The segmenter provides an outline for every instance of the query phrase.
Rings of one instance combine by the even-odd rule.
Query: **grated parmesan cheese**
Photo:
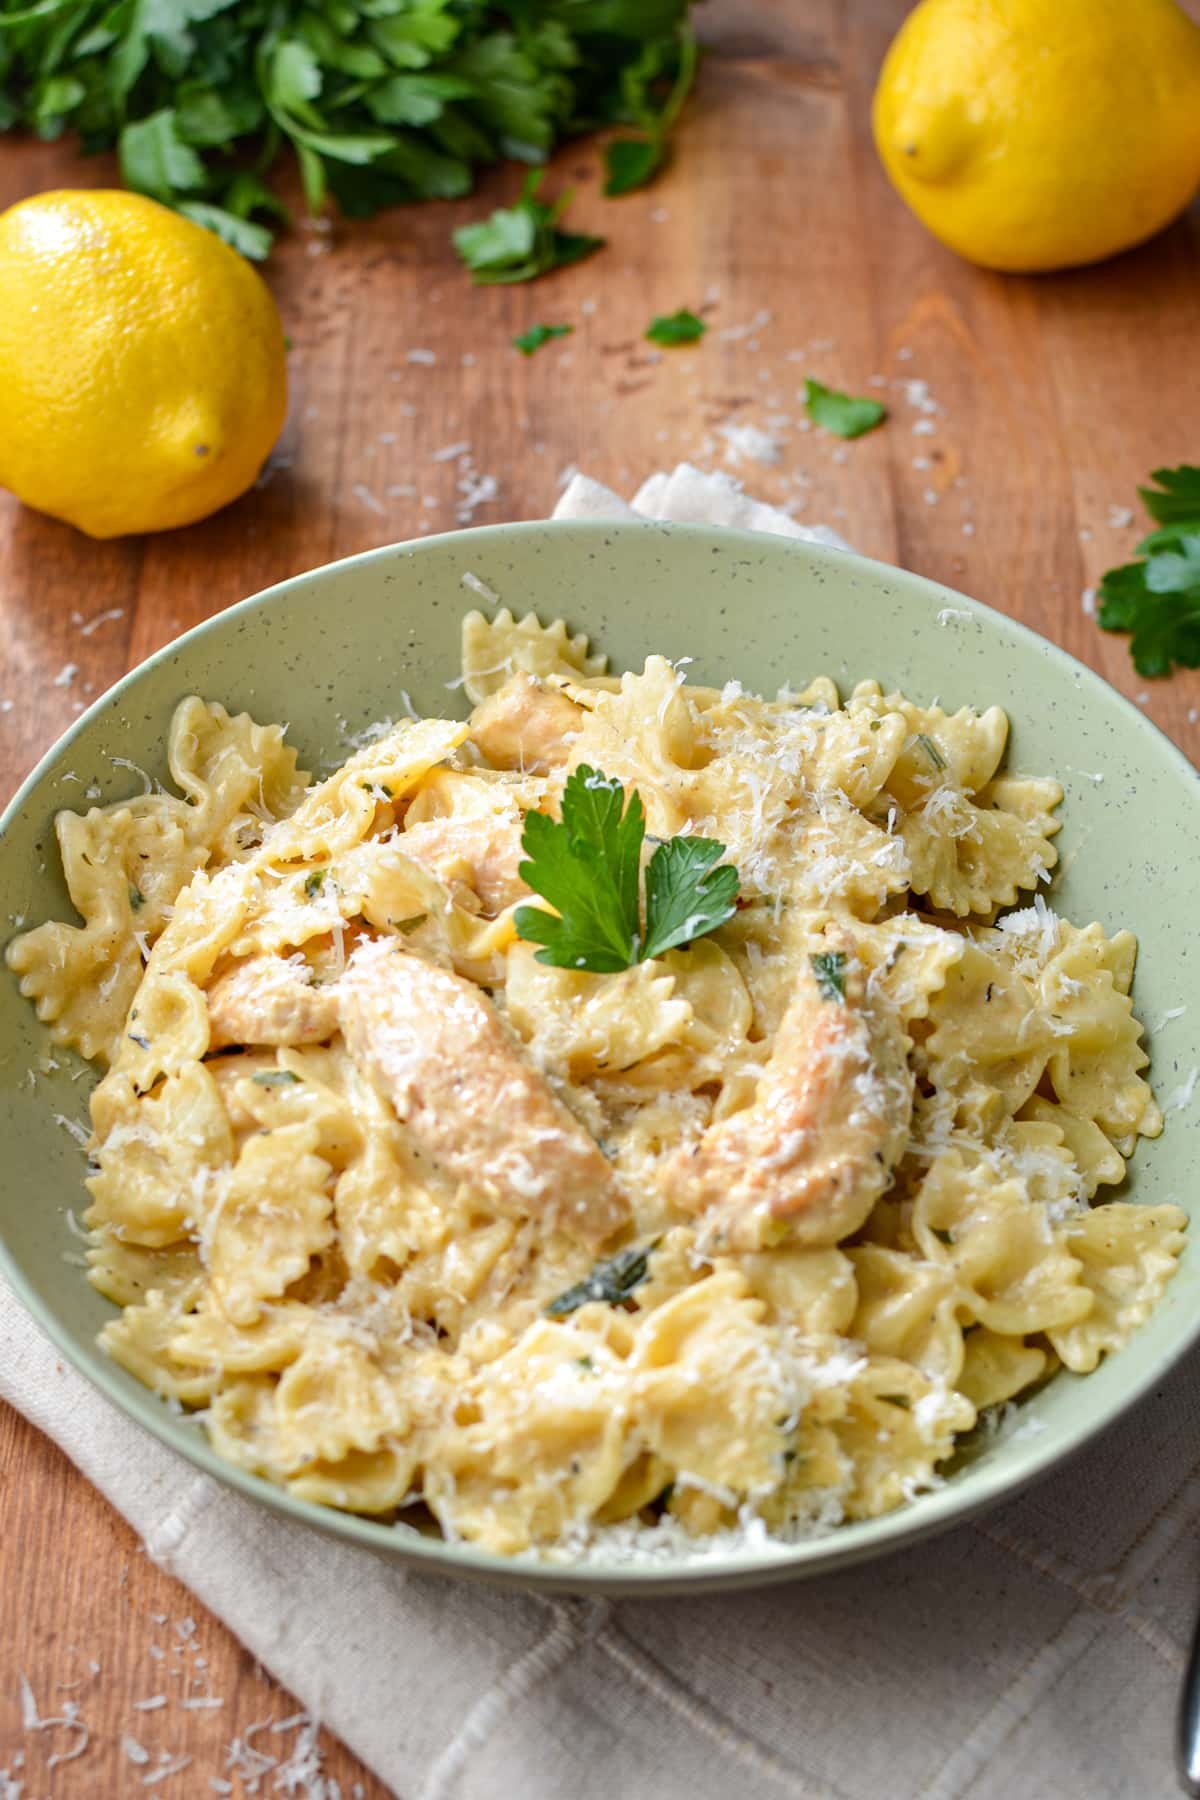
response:
[[[1165,1103],[1164,1111],[1182,1111],[1191,1104],[1195,1094],[1197,1083],[1200,1078],[1200,1068],[1193,1066],[1184,1082],[1175,1088]]]
[[[496,605],[500,603],[501,596],[482,579],[471,571],[467,569],[460,578],[460,584],[490,605]],[[446,685],[461,685],[463,679],[461,676],[456,683]]]
[[[777,466],[781,461],[782,449],[779,437],[748,422],[742,423],[731,422],[716,427],[717,434],[725,440],[727,447],[725,454],[728,460],[736,465],[748,458],[761,466]]]

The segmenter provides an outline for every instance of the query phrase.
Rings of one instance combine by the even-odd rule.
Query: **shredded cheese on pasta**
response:
[[[926,1488],[976,1419],[1065,1366],[1090,1371],[1149,1315],[1175,1268],[1186,1218],[1178,1208],[1092,1203],[1143,1137],[1162,1129],[1130,1000],[1134,939],[1057,918],[1040,890],[1055,866],[1057,783],[1002,770],[1008,722],[1001,710],[944,712],[862,681],[844,702],[827,678],[775,700],[692,686],[661,656],[617,680],[581,635],[504,612],[465,620],[463,686],[476,708],[468,723],[411,719],[364,744],[323,783],[301,774],[281,731],[192,698],[177,709],[166,756],[175,786],[57,821],[66,881],[82,925],[46,923],[14,940],[7,957],[55,1040],[106,1066],[91,1103],[91,1281],[121,1309],[101,1334],[106,1351],[171,1404],[199,1408],[219,1454],[312,1502],[407,1521],[429,1512],[448,1539],[560,1558],[659,1518],[664,1543],[722,1543],[738,1528],[770,1541],[891,1510]],[[565,776],[583,762],[640,791],[652,838],[694,832],[719,839],[742,880],[739,911],[704,940],[610,976],[547,967],[516,933],[524,814],[556,811]]]

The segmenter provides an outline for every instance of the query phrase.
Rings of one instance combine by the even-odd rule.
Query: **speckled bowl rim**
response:
[[[103,1351],[77,1346],[55,1313],[34,1290],[0,1238],[0,1272],[60,1352],[109,1400],[166,1445],[222,1484],[289,1520],[429,1573],[441,1573],[515,1589],[650,1596],[744,1589],[829,1573],[899,1549],[971,1519],[1057,1470],[1136,1406],[1200,1340],[1200,1311],[1154,1364],[1097,1410],[1093,1404],[1075,1425],[1056,1430],[1041,1448],[1026,1448],[1019,1466],[980,1467],[963,1486],[953,1480],[893,1512],[793,1544],[684,1562],[547,1563],[524,1557],[505,1557],[309,1503],[220,1459],[200,1434],[182,1429],[152,1391],[130,1395]],[[399,559],[406,561],[452,542],[468,561],[473,548],[553,533],[577,538],[582,548],[620,533],[654,533],[662,544],[678,537],[706,539],[719,549],[759,558],[765,553],[797,557],[836,576],[848,569],[874,586],[883,580],[926,602],[964,609],[987,628],[1035,650],[1063,680],[1073,680],[1128,727],[1153,741],[1156,754],[1195,783],[1200,777],[1190,761],[1141,711],[1090,668],[1023,624],[941,583],[845,550],[722,527],[623,521],[530,521],[472,528],[381,546],[294,575],[232,605],[158,649],[100,695],[43,755],[0,815],[0,848],[11,822],[98,713],[174,656],[258,610],[286,604],[289,595],[337,574]]]

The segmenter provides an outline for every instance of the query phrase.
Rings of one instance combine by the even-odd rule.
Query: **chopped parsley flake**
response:
[[[706,323],[690,310],[681,308],[672,314],[656,316],[644,333],[645,338],[654,344],[664,347],[674,347],[696,342],[704,335],[707,329]]]
[[[824,1000],[845,1003],[845,985],[846,953],[839,951],[812,954],[809,959],[819,993]]]
[[[649,1257],[655,1247],[654,1243],[638,1247],[630,1247],[597,1264],[584,1280],[559,1295],[546,1306],[545,1313],[552,1318],[566,1317],[590,1302],[602,1302],[611,1306],[628,1306],[635,1290],[647,1279]]]
[[[805,410],[809,418],[823,429],[843,439],[854,439],[877,427],[887,416],[887,409],[879,401],[866,397],[856,397],[829,388],[812,378],[807,378],[805,384]]]
[[[569,324],[537,324],[512,338],[513,345],[525,356],[531,356],[547,343],[574,333],[574,326]]]

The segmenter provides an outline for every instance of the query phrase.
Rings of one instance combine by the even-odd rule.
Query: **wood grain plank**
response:
[[[1200,675],[1144,684],[1131,672],[1124,640],[1099,633],[1080,601],[1102,569],[1126,555],[1135,526],[1114,523],[1151,465],[1195,457],[1194,422],[1200,414],[1200,219],[1196,210],[1156,243],[1100,269],[1041,281],[995,277],[957,262],[922,231],[892,196],[869,143],[869,98],[881,53],[907,7],[899,0],[711,0],[700,21],[712,47],[670,174],[652,190],[609,205],[599,198],[595,149],[576,145],[560,156],[547,184],[578,183],[571,219],[610,238],[604,255],[531,288],[472,290],[449,250],[449,229],[514,193],[518,175],[497,171],[472,200],[293,234],[267,268],[292,342],[290,422],[259,487],[212,521],[161,537],[100,546],[0,498],[0,784],[7,792],[92,696],[160,644],[247,593],[331,557],[460,524],[546,513],[565,469],[577,464],[628,493],[651,468],[686,458],[732,469],[756,493],[838,527],[857,546],[954,584],[1025,620],[1091,663],[1196,753]],[[194,1758],[156,1791],[203,1796],[236,1734],[297,1710],[214,1619],[145,1556],[131,1532],[46,1440],[8,1411],[0,1413],[0,1594],[6,1630],[0,1650],[0,1769],[24,1753],[27,1795],[45,1800],[141,1793],[144,1770],[121,1751],[121,1735]],[[884,397],[893,412],[886,428],[849,447],[805,428],[801,403],[804,374]],[[112,182],[111,161],[75,158],[67,147],[3,144],[0,206],[44,187]],[[74,1699],[92,1728],[87,1755],[47,1771],[49,1754],[71,1748],[73,1733],[24,1730],[16,1672],[23,1669],[44,1714]],[[686,304],[702,310],[711,330],[701,346],[659,354],[642,337],[650,317]],[[386,1789],[325,1738],[325,1769],[345,1799],[384,1800]],[[539,320],[574,322],[575,335],[525,360],[510,337]],[[777,461],[742,460],[721,427],[750,425],[776,441]],[[206,1711],[180,1705],[185,1669],[224,1705]],[[134,1701],[167,1691],[170,1706],[137,1714]],[[286,1755],[287,1739],[263,1734],[262,1747]]]

